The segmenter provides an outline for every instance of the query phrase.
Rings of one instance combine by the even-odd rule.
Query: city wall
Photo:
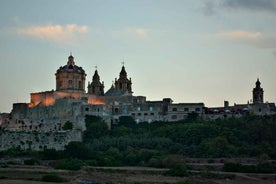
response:
[[[74,131],[69,131],[49,132],[45,132],[23,131],[0,131],[0,151],[6,150],[12,148],[20,147],[21,149],[25,150],[29,149],[38,151],[41,150],[48,149],[52,148],[58,150],[62,150],[64,149],[66,145],[73,141],[82,141],[82,132],[77,130],[72,130]]]

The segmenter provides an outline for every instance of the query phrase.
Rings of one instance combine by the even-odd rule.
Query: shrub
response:
[[[29,160],[24,160],[24,164],[27,165],[32,165],[39,164],[39,161],[35,159],[27,159]]]
[[[41,181],[48,182],[64,182],[65,180],[65,179],[56,174],[45,174],[47,175],[43,175],[41,179]]]
[[[175,166],[171,169],[165,173],[165,175],[174,176],[179,176],[181,177],[186,176],[188,175],[187,168],[186,164],[179,164]]]
[[[62,128],[64,130],[72,130],[73,128],[73,123],[69,121],[66,121]]]
[[[75,159],[68,159],[70,160],[66,160],[62,162],[57,165],[56,165],[55,169],[59,169],[72,170],[80,170],[81,168],[84,164],[81,160]]]

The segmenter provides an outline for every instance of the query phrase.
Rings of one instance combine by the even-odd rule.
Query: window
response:
[[[82,89],[82,83],[83,82],[79,81],[79,89]]]
[[[184,108],[184,111],[187,112],[189,111],[189,108]]]
[[[198,112],[200,111],[200,108],[198,108],[194,109]]]
[[[144,116],[147,116],[148,114],[149,113],[144,113]]]
[[[70,80],[68,82],[69,87],[72,87],[73,82],[74,81]]]
[[[177,110],[178,109],[174,107],[173,109],[172,107],[172,111],[176,112]]]
[[[153,116],[154,116],[154,113],[149,114]]]
[[[142,109],[139,107],[137,107],[137,111],[140,111]]]
[[[138,113],[138,116],[141,116],[141,113]]]
[[[86,106],[85,111],[89,111],[89,108],[87,107]]]
[[[153,107],[149,107],[149,111],[153,111]]]

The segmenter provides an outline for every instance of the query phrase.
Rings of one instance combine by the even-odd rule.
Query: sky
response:
[[[135,96],[146,96],[148,100],[158,100],[169,97],[176,103],[202,102],[208,107],[223,106],[223,101],[228,100],[230,105],[246,103],[252,99],[252,90],[258,77],[264,90],[264,101],[276,102],[276,0],[126,0],[0,0],[0,112],[10,112],[14,103],[30,103],[30,93],[55,89],[55,71],[66,63],[71,51],[75,59],[75,64],[82,67],[87,73],[86,84],[91,81],[96,65],[102,82],[104,81],[106,92],[111,86],[113,81],[118,78],[123,61],[127,72],[133,83],[132,88]]]

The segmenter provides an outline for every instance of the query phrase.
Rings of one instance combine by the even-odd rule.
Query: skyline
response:
[[[105,92],[111,87],[112,81],[119,76],[123,61],[128,75],[132,79],[134,96],[146,96],[148,100],[158,100],[169,97],[176,103],[185,102],[203,102],[207,106],[223,106],[223,101],[227,100],[232,104],[246,103],[252,99],[252,90],[258,77],[264,90],[264,101],[276,102],[276,85],[274,81],[276,77],[276,3],[272,0],[202,0],[198,1],[186,0],[146,0],[134,1],[123,0],[113,1],[109,0],[55,1],[36,1],[2,0],[0,10],[0,40],[1,60],[0,79],[1,90],[0,105],[0,112],[10,112],[14,103],[29,102],[30,93],[55,89],[55,74],[57,69],[67,63],[67,59],[71,51],[77,65],[83,67],[87,75],[86,80],[86,85],[91,82],[96,66],[101,79],[105,84]]]

